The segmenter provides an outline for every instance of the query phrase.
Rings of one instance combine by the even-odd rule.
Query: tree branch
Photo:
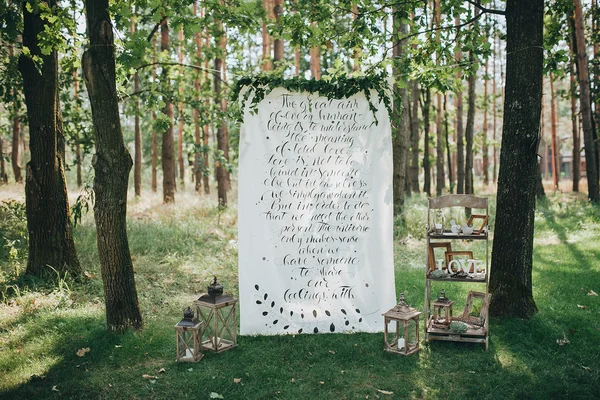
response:
[[[202,71],[206,71],[210,72],[213,76],[217,77],[220,81],[228,87],[231,86],[219,76],[216,74],[216,70],[209,68],[205,68],[201,66],[197,65],[183,63],[173,62],[153,62],[149,63],[143,64],[135,68],[136,71],[155,65],[168,66],[180,66],[197,70]]]
[[[480,10],[484,13],[500,15],[506,15],[506,11],[502,10],[489,9],[482,6],[481,4],[481,0],[474,1],[472,0],[466,0],[466,2],[474,6]]]

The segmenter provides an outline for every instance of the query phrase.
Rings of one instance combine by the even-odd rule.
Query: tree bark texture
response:
[[[226,171],[224,163],[226,161],[224,153],[225,145],[225,132],[224,121],[219,121],[217,129],[217,152],[219,152],[222,158],[221,160],[216,160],[215,164],[217,185],[217,191],[219,206],[226,207],[227,205],[227,182]],[[221,76],[222,58],[216,57],[214,64],[214,80],[213,80],[215,95],[215,106],[219,108],[221,107]]]
[[[559,144],[557,132],[557,124],[556,105],[554,89],[553,77],[551,72],[549,77],[550,85],[550,102],[551,124],[551,145],[552,163],[553,181],[554,189],[558,190],[559,186],[560,166],[559,162],[560,158]]]
[[[0,185],[9,183],[8,182],[8,177],[6,172],[6,168],[4,158],[4,142],[1,134],[0,136]]]
[[[457,148],[457,158],[456,162],[457,168],[457,194],[464,194],[465,192],[464,186],[465,182],[465,167],[464,144],[463,110],[463,82],[462,73],[459,68],[456,73],[457,75],[457,80],[461,83],[456,94],[456,126]],[[455,52],[457,63],[462,62],[463,56],[460,46],[456,46]],[[460,18],[458,16],[455,18],[457,26],[460,22]]]
[[[576,74],[574,65],[575,61],[572,56],[570,64],[570,99],[571,111],[572,133],[573,140],[572,163],[572,190],[579,193],[580,167],[581,160],[580,151],[580,143],[579,126],[577,116],[577,106],[576,102],[577,96]]]
[[[151,186],[152,192],[156,193],[158,184],[157,180],[158,156],[158,135],[156,131],[155,125],[156,119],[156,113],[153,109],[152,114],[152,158],[151,162],[152,166],[152,175]],[[154,37],[152,47],[152,59],[153,63],[152,70],[152,78],[155,83],[156,79],[156,54],[157,42],[156,37]]]
[[[82,179],[82,162],[83,160],[81,150],[80,138],[77,132],[75,138],[75,158],[76,168],[77,184],[78,188],[81,188],[83,184]],[[76,109],[78,108],[79,100],[79,78],[77,68],[73,69],[73,87]]]
[[[408,91],[405,87],[400,88],[395,84],[396,98],[394,102],[393,124],[396,128],[396,133],[393,138],[393,200],[395,213],[398,214],[402,211],[404,205],[405,197],[406,164],[408,159],[409,129],[410,131],[409,114],[410,101]],[[405,56],[406,46],[406,40],[398,40],[399,37],[405,36],[408,31],[408,26],[401,22],[396,11],[394,14],[394,46],[393,50],[394,56],[394,75],[397,79],[401,79],[398,64],[401,58]]]
[[[586,160],[586,168],[588,187],[588,196],[590,201],[595,202],[600,202],[597,162],[597,143],[594,142],[594,138],[591,105],[590,85],[585,36],[583,21],[582,9],[580,0],[572,0],[575,7],[574,15],[575,19],[575,27],[577,58],[580,92],[580,106],[583,129],[584,145]]]
[[[489,64],[486,59],[485,67],[484,90],[484,97],[483,104],[484,112],[483,116],[482,137],[482,160],[483,178],[483,182],[484,186],[489,186],[489,152],[488,129],[488,110],[489,106],[488,91],[488,72]]]
[[[135,101],[134,106],[135,110],[134,125],[134,191],[136,196],[141,196],[142,177],[142,138],[140,124],[140,103],[139,96],[135,96]],[[138,72],[135,72],[134,77],[134,93],[139,93],[139,76]],[[136,32],[137,27],[134,18],[131,19],[130,31],[132,34]]]
[[[165,105],[162,111],[168,118],[170,122],[168,127],[162,134],[162,141],[161,156],[163,175],[163,203],[170,203],[175,201],[175,195],[176,175],[174,151],[174,136],[173,121],[174,113],[172,100],[169,98],[171,90],[171,84],[169,74],[169,68],[163,65],[162,78],[162,83],[166,94],[164,98]],[[169,30],[168,21],[165,17],[161,24],[161,51],[170,51],[169,44]]]
[[[424,92],[424,99],[423,103],[422,112],[424,124],[424,155],[423,159],[424,179],[424,186],[423,190],[429,197],[431,194],[431,170],[429,157],[430,155],[430,144],[429,137],[430,123],[431,93],[431,89],[427,88]]]
[[[419,100],[419,93],[420,93],[418,81],[414,80],[412,83],[412,94],[411,131],[411,150],[412,154],[411,171],[411,188],[414,193],[419,193],[420,190],[419,185],[419,122],[418,110]]]
[[[544,0],[508,0],[506,7],[507,35],[507,56],[504,116],[498,185],[496,222],[493,245],[490,285],[491,296],[490,315],[528,318],[537,312],[532,291],[532,262],[534,227],[535,195],[536,175],[540,174],[536,154],[540,125],[543,66],[543,28]]]
[[[437,92],[436,101],[436,196],[441,196],[444,188],[445,183],[444,160],[444,143],[443,139],[442,116],[443,112],[442,105],[442,95]]]
[[[24,22],[23,45],[28,47],[32,55],[40,56],[44,62],[39,72],[31,58],[21,55],[18,63],[23,79],[23,85],[29,123],[31,159],[26,168],[26,183],[25,187],[27,224],[29,236],[29,253],[26,274],[38,276],[56,276],[52,268],[61,275],[68,273],[75,277],[81,275],[81,269],[74,244],[70,219],[70,211],[64,173],[64,160],[61,156],[58,142],[62,127],[58,98],[58,63],[57,52],[53,51],[48,55],[42,55],[38,43],[38,34],[44,30],[47,23],[40,18],[38,5],[31,3],[32,12],[28,12],[25,1],[23,7]],[[49,1],[48,6],[52,7],[56,5],[56,1]]]
[[[284,60],[284,41],[282,37],[278,37],[274,40],[273,47],[273,60],[276,67]],[[284,0],[274,0],[273,12],[275,19],[276,23],[279,23],[281,15],[282,15],[283,11],[284,4]]]
[[[468,99],[467,120],[465,134],[466,143],[465,156],[465,194],[474,194],[473,185],[473,145],[474,131],[475,109],[475,92],[477,76],[476,71],[472,71],[468,79]],[[475,64],[475,56],[470,52],[469,57],[470,66]]]
[[[113,29],[108,12],[108,0],[85,0],[87,29],[90,46],[83,55],[82,64],[86,85],[91,105],[96,147],[93,164],[95,170],[94,185],[95,198],[94,213],[97,231],[97,243],[102,275],[106,308],[107,328],[111,331],[121,332],[128,328],[142,328],[142,319],[138,303],[133,266],[129,250],[126,224],[128,178],[133,163],[130,155],[124,144],[120,121],[116,84]]]
[[[185,162],[183,154],[184,128],[184,104],[182,100],[184,93],[183,80],[184,73],[183,66],[180,66],[179,73],[182,78],[180,83],[179,90],[180,100],[178,104],[178,144],[177,149],[179,173],[179,180],[182,187],[185,185]],[[179,50],[178,55],[179,63],[183,64],[184,59],[183,48],[184,34],[182,25],[179,31]]]
[[[11,161],[13,173],[15,178],[15,182],[20,183],[23,181],[22,174],[22,170],[20,156],[20,144],[21,126],[16,107],[12,118],[12,142]]]
[[[454,181],[451,155],[449,135],[448,121],[447,102],[447,95],[444,95],[443,108],[444,116],[443,114],[444,133],[444,137],[446,153],[447,161],[448,178],[449,188],[450,193],[453,193],[455,184]]]
[[[202,146],[202,139],[200,121],[200,113],[197,107],[194,107],[193,112],[194,128],[194,141],[195,145],[194,158],[194,170],[195,192],[200,193],[202,189],[202,168],[201,164],[202,160],[202,154],[201,150]],[[196,64],[200,66],[202,59],[202,33],[198,32],[195,36],[196,54]],[[196,100],[199,106],[201,99],[201,75],[197,74],[194,82],[194,86],[196,93]],[[194,9],[194,15],[198,15],[198,0],[195,0],[193,5]]]

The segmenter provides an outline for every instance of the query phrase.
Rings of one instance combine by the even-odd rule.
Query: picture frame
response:
[[[451,242],[429,242],[428,263],[428,273],[430,273],[437,269],[435,258],[435,248],[444,248],[446,251],[446,253],[452,251],[452,247]],[[444,266],[442,269],[446,269]]]
[[[472,214],[469,218],[467,222],[468,227],[469,225],[474,227],[473,223],[474,225],[475,220],[482,220],[480,227],[477,229],[474,228],[473,233],[476,234],[480,234],[484,233],[489,220],[489,216],[488,215],[476,214]]]
[[[447,251],[445,254],[446,268],[453,273],[458,272],[458,268],[450,264],[454,260],[454,257],[463,256],[468,260],[473,258],[473,251]],[[471,271],[466,271],[469,267],[469,265],[464,265],[460,262],[463,271],[468,272],[473,272]]]

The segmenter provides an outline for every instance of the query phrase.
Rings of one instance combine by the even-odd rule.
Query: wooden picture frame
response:
[[[458,268],[454,267],[451,268],[450,264],[452,260],[453,261],[455,256],[466,256],[468,260],[469,259],[473,259],[473,252],[471,251],[447,251],[445,254],[446,268],[452,272],[458,272]],[[469,265],[464,265],[463,267],[464,269],[468,269]],[[467,272],[469,271],[464,271]]]
[[[477,220],[481,219],[483,221],[482,222],[479,229],[474,228],[473,233],[476,234],[481,234],[486,231],[485,230],[486,227],[489,220],[489,216],[488,215],[476,214],[472,214],[469,218],[467,222],[468,227],[469,226],[473,226],[474,221]]]
[[[452,251],[452,247],[451,242],[431,242],[429,243],[428,266],[428,273],[430,273],[437,269],[437,266],[435,260],[435,256],[434,252],[436,248],[446,248],[446,253]]]
[[[469,291],[464,309],[461,320],[464,322],[474,325],[482,327],[487,327],[486,321],[488,313],[489,303],[491,298],[491,294],[487,293],[477,292],[473,291]],[[481,306],[478,317],[471,314],[473,307],[473,299],[481,300]]]

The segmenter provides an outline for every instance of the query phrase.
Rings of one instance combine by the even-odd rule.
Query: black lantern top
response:
[[[444,288],[441,292],[439,296],[439,297],[436,301],[436,303],[448,303],[450,300],[446,297]]]
[[[217,278],[215,275],[212,283],[208,287],[208,293],[201,296],[198,300],[200,302],[215,304],[225,303],[233,300],[232,296],[223,294],[224,289],[222,285],[217,282]]]
[[[184,312],[184,316],[182,320],[176,325],[179,327],[183,327],[185,328],[190,327],[194,327],[197,323],[194,319],[194,313],[189,306],[188,306],[186,310]]]

